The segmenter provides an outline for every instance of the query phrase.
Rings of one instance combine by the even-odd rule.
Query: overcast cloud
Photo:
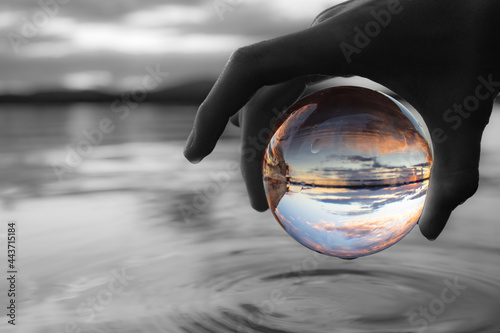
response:
[[[171,84],[184,80],[215,76],[222,68],[230,53],[238,47],[298,30],[307,27],[319,12],[341,1],[316,0],[312,3],[293,0],[238,0],[192,0],[188,1],[172,0],[58,0],[67,4],[54,7],[55,0],[42,0],[54,13],[48,16],[38,1],[14,0],[3,0],[0,5],[0,33],[3,37],[0,42],[1,92],[54,87],[123,89],[140,81],[145,73],[145,66],[160,64],[162,69],[171,73]],[[230,9],[221,18],[214,5],[226,2]]]

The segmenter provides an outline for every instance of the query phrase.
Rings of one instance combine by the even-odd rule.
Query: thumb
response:
[[[439,143],[434,145],[434,151],[435,157],[431,175],[430,183],[424,209],[419,220],[419,226],[423,235],[430,240],[436,239],[440,234],[444,228],[452,212],[455,208],[463,203],[475,193],[478,187],[479,175],[480,141],[481,139],[482,129],[479,133],[475,132],[467,134],[463,132],[459,135],[447,137],[445,142]]]

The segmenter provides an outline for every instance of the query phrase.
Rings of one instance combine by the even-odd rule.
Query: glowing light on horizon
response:
[[[63,79],[63,86],[70,89],[94,89],[97,87],[106,87],[113,82],[113,77],[111,73],[107,71],[90,71],[86,72],[80,72],[70,73],[66,75]]]

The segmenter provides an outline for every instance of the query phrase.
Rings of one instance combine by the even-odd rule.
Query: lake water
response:
[[[322,256],[305,248],[293,240],[283,231],[270,212],[256,213],[250,208],[238,167],[238,129],[230,126],[213,155],[198,165],[190,165],[182,156],[183,145],[195,113],[195,107],[170,107],[142,105],[122,120],[105,105],[80,105],[66,107],[2,106],[0,110],[0,151],[1,243],[6,244],[7,221],[16,220],[18,228],[17,325],[12,327],[3,313],[7,304],[5,244],[1,256],[1,332],[92,332],[187,332],[265,332],[269,333],[364,332],[433,332],[474,333],[500,331],[500,225],[497,210],[500,200],[500,112],[495,112],[484,139],[480,191],[454,213],[443,235],[435,242],[428,242],[416,228],[400,242],[381,253],[351,261]]]

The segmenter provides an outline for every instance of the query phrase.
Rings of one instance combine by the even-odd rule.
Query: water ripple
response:
[[[227,267],[216,275],[185,287],[191,289],[190,294],[196,295],[197,303],[186,300],[183,309],[184,316],[173,315],[172,319],[181,332],[358,332],[422,332],[425,327],[430,332],[496,332],[500,322],[495,311],[500,305],[499,284],[491,279],[483,279],[465,271],[458,272],[449,268],[396,263],[391,265],[381,261],[377,263],[333,262],[317,256],[310,256],[297,264],[287,256],[289,266],[270,261],[262,262],[257,266],[244,270],[235,262],[234,269]],[[199,302],[199,292],[203,294],[204,302]],[[249,258],[245,258],[245,263],[249,265]]]

